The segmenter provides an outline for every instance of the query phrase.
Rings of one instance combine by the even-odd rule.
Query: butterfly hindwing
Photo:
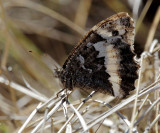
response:
[[[71,90],[75,87],[86,89],[89,89],[101,92],[110,94],[117,97],[124,97],[129,94],[131,90],[135,89],[134,82],[138,77],[137,75],[138,65],[133,58],[135,55],[133,51],[134,33],[134,27],[132,18],[126,13],[119,13],[114,15],[107,19],[99,23],[90,30],[86,35],[73,50],[64,64],[62,69],[59,73],[59,77],[64,85],[65,88]]]

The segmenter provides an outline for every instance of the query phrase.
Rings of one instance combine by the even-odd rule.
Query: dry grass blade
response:
[[[158,62],[159,58],[160,60],[159,55],[158,52],[154,53],[154,61],[155,59],[154,63],[154,67],[155,71],[154,69],[155,73],[154,71],[155,75],[155,81],[159,80],[158,79],[159,73],[159,60]],[[156,115],[155,113],[155,117],[156,119],[159,114],[159,104],[160,106],[159,102],[156,106],[156,112],[155,110]],[[156,90],[155,93],[155,97],[154,98],[155,100],[159,99],[160,94],[159,96],[160,91],[158,90]],[[155,132],[158,133],[158,121],[155,125]],[[155,48],[157,44],[158,46],[158,40],[154,40],[153,42],[155,43]]]
[[[59,133],[61,133],[64,129],[74,116],[75,114],[75,113],[70,116],[70,117],[60,129],[58,132]],[[78,106],[76,110],[78,111],[91,96],[92,98],[92,94],[93,96],[95,92],[94,90],[87,98],[83,100],[79,106]]]
[[[19,130],[18,133],[22,133],[24,129],[25,129],[27,125],[31,120],[37,112],[37,108],[42,104],[40,103],[34,111],[33,109],[33,111],[30,115],[22,126]]]
[[[75,109],[73,105],[68,102],[69,106],[72,108],[79,119],[79,121],[80,121],[84,131],[85,129],[86,131],[87,127],[86,123],[81,115],[78,111],[78,110]]]
[[[5,26],[4,31],[5,37],[6,35],[6,40],[4,52],[2,57],[1,66],[2,69],[6,70],[6,66],[9,53],[9,51],[10,41],[8,37],[9,36],[8,33],[9,35],[8,30],[6,26],[7,21],[6,18],[4,8],[2,3],[1,0],[0,1],[0,8],[1,14],[0,12],[1,18],[4,22],[3,22]]]
[[[123,9],[124,12],[128,12],[130,14],[132,13],[127,9],[129,8],[127,8],[123,5],[122,1],[116,0],[112,1],[104,0],[105,4],[109,7],[115,12],[121,12]]]
[[[148,10],[153,0],[148,0],[140,15],[140,16],[137,21],[136,26],[135,28],[137,29],[135,29],[136,33],[138,32],[141,25]]]
[[[109,110],[106,112],[102,114],[94,120],[93,119],[94,122],[93,123],[89,125],[87,129],[82,132],[84,132],[92,127],[104,119],[120,109],[128,104],[134,100],[135,100],[136,96],[137,95],[134,95],[130,97],[119,104],[117,104],[117,105],[113,107]],[[141,93],[139,93],[138,98],[150,93],[158,89],[159,89],[160,85],[160,84],[158,84]]]
[[[29,21],[19,20],[12,18],[12,21],[17,24],[19,28],[23,30],[24,32],[29,33],[27,34],[33,33],[37,34],[41,36],[46,37],[57,40],[58,41],[72,45],[75,45],[72,43],[76,41],[74,40],[79,40],[79,38],[77,36],[66,33],[55,29],[51,29],[51,27],[44,27],[43,25],[39,25],[35,24],[34,23]]]
[[[159,108],[160,100],[159,96],[160,84],[160,45],[159,41],[160,1],[156,0],[147,0],[149,1],[140,0],[130,1],[132,0],[122,1],[115,0],[111,1],[105,0],[101,1],[93,0],[79,0],[75,1],[67,0],[54,0],[44,1],[40,0],[36,1],[30,0],[0,0],[0,106],[0,133],[15,132],[21,133],[29,132],[33,133],[40,132],[74,133],[81,132],[113,132],[117,133],[122,132],[143,132],[147,133],[151,132],[160,133],[159,118],[160,120]],[[57,70],[62,70],[65,61],[69,53],[73,47],[80,39],[79,35],[83,35],[86,31],[83,29],[88,29],[100,21],[116,13],[124,11],[137,19],[136,27],[135,48],[135,52],[137,55],[134,59],[142,64],[139,72],[139,80],[135,81],[136,88],[123,100],[94,91],[89,95],[88,89],[73,89],[73,91],[65,89],[63,85],[57,77]],[[106,50],[107,53],[116,52],[113,50]],[[90,35],[88,35],[86,41],[88,43]],[[128,71],[132,71],[132,65]],[[111,65],[115,68],[116,63]],[[140,59],[136,59],[136,57],[141,57]],[[133,111],[133,117],[130,115]],[[109,78],[113,81],[115,79]],[[147,28],[151,25],[150,29]],[[145,51],[142,49],[145,47]],[[146,46],[144,45],[146,41]]]
[[[5,85],[8,86],[9,84],[9,86],[17,91],[18,91],[27,95],[42,102],[44,102],[48,100],[49,99],[47,99],[43,97],[41,97],[35,93],[20,85],[13,82],[10,82],[5,78],[1,76],[0,77],[0,83]]]
[[[26,86],[27,87],[33,92],[41,97],[44,97],[46,99],[48,98],[44,95],[40,93],[31,86],[26,80],[22,74],[22,76],[23,80]]]
[[[138,15],[140,7],[142,3],[143,2],[139,0],[135,0],[133,7],[133,12],[132,10],[133,14],[133,18],[135,21],[136,23],[137,21]]]
[[[142,109],[149,96],[149,94],[146,96],[145,97],[142,103],[137,110],[136,114],[135,115],[136,118]]]
[[[80,3],[78,8],[77,11],[75,18],[75,24],[79,25],[80,27],[85,28],[86,23],[88,16],[89,11],[92,1],[93,0],[86,0],[88,1],[84,0],[80,0]],[[82,14],[84,15],[81,15]]]
[[[155,16],[152,24],[148,35],[147,41],[145,45],[145,50],[148,51],[151,43],[154,37],[155,33],[155,32],[160,21],[160,14],[159,16],[160,12],[160,5],[159,8],[158,8]]]
[[[47,115],[45,119],[44,119],[40,122],[39,123],[32,131],[31,133],[35,133],[39,130],[46,120],[48,120],[60,107],[61,106],[62,106],[63,101],[64,103],[64,99],[62,99],[62,100],[58,102],[55,106]]]
[[[66,132],[67,133],[72,133],[72,130],[70,122],[68,125],[67,123]]]
[[[130,125],[131,125],[129,120],[123,115],[119,112],[116,112],[117,115],[125,122],[128,127],[130,127]],[[95,101],[105,105],[110,108],[112,108],[112,106],[102,101],[98,100],[93,100]]]
[[[145,112],[143,114],[134,124],[134,126],[137,126],[140,121],[152,110],[154,106],[160,102],[160,98],[158,98]]]
[[[68,26],[72,29],[76,31],[78,33],[82,35],[86,32],[85,31],[77,25],[76,24],[72,22],[68,19],[65,17],[54,11],[49,9],[50,8],[47,8],[44,6],[37,3],[31,1],[21,0],[22,1],[17,0],[13,0],[11,4],[7,6],[18,6],[30,8],[34,10],[36,10],[43,13],[48,15],[63,23]]]
[[[145,132],[143,133],[149,133],[152,127],[158,122],[160,118],[160,113],[147,128],[146,126]]]
[[[136,118],[137,102],[138,102],[138,95],[140,88],[142,73],[142,69],[139,70],[139,76],[138,81],[137,85],[138,83],[136,91],[136,97],[134,103],[134,108],[133,108],[131,121],[130,130],[129,132],[131,133],[132,131],[133,125]],[[146,53],[142,53],[140,60],[140,65],[141,69],[143,66],[143,62],[145,54]]]

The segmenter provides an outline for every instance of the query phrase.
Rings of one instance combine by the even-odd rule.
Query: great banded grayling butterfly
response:
[[[134,40],[134,33],[135,35],[134,29],[135,29],[133,20],[127,13],[121,12],[110,17],[102,21],[93,27],[82,39],[74,49],[73,49],[68,58],[65,62],[61,70],[57,70],[57,75],[63,84],[65,89],[71,90],[75,87],[82,89],[88,89],[96,91],[103,93],[107,93],[116,97],[122,98],[129,94],[129,92],[135,89],[135,80],[138,78],[137,71],[139,67],[138,63],[134,59],[135,54],[133,46]]]

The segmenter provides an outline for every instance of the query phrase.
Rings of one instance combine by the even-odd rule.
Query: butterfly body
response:
[[[71,90],[75,87],[82,89],[87,89],[109,94],[118,97],[122,98],[129,94],[130,91],[135,89],[134,82],[138,78],[137,71],[139,66],[138,65],[134,58],[135,55],[133,51],[134,33],[134,27],[132,18],[126,13],[118,13],[103,21],[102,21],[92,28],[78,44],[73,50],[64,64],[61,70],[57,72],[59,77],[65,88]]]

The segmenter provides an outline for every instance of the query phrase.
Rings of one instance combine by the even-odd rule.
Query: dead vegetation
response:
[[[111,1],[107,0],[100,1],[96,0],[50,0],[46,1],[34,0],[0,0],[0,76],[0,132],[4,133],[13,132],[46,132],[57,132],[59,133],[64,132],[68,133],[73,132],[95,132],[100,133],[105,132],[146,132],[144,133],[152,132],[156,133],[160,132],[160,113],[159,108],[160,98],[159,94],[160,90],[160,61],[159,53],[160,45],[159,41],[160,35],[160,4],[159,0],[137,1],[130,3],[126,0],[124,2],[116,0]],[[67,92],[68,96],[66,95],[66,91],[62,91],[57,97],[57,93],[62,87],[53,74],[54,68],[59,67],[58,63],[62,65],[69,52],[83,35],[89,29],[100,21],[116,13],[123,11],[127,12],[132,15],[136,22],[135,51],[138,55],[136,59],[140,62],[139,78],[136,83],[137,89],[129,96],[123,100],[119,100],[109,96],[92,92],[89,96],[78,90],[74,90],[74,92]]]

